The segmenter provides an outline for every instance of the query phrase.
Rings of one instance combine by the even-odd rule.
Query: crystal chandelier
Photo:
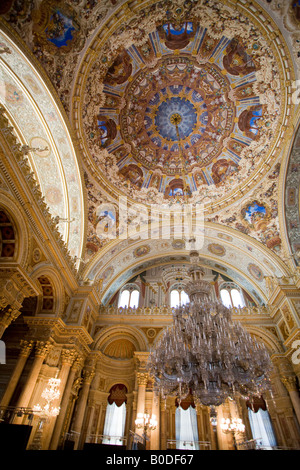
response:
[[[48,418],[57,416],[61,408],[52,406],[52,402],[59,398],[60,394],[59,387],[61,380],[62,379],[52,378],[48,382],[48,387],[43,390],[41,397],[46,400],[46,404],[42,407],[38,404],[33,407],[33,412],[44,418]]]
[[[137,419],[135,420],[135,424],[137,428],[141,428],[152,431],[153,430],[155,430],[157,425],[157,421],[155,415],[150,416],[148,413],[138,413],[137,415]]]
[[[144,446],[146,449],[147,432],[149,431],[153,431],[155,430],[157,426],[157,422],[156,417],[153,413],[150,419],[150,415],[146,412],[147,413],[138,413],[135,422],[136,428],[141,429],[143,429],[143,432]]]
[[[44,425],[48,422],[50,418],[55,417],[60,413],[60,407],[55,407],[51,404],[60,397],[59,387],[62,379],[55,378],[51,378],[48,382],[48,386],[43,391],[41,397],[45,399],[46,403],[43,407],[39,403],[33,407],[33,413],[37,415],[39,419],[33,440],[29,448],[31,450],[42,450],[42,440]]]
[[[222,431],[226,433],[227,432],[231,432],[244,433],[245,431],[245,426],[240,418],[223,418],[221,421],[220,426]]]
[[[173,315],[173,324],[166,330],[157,346],[149,355],[148,366],[149,373],[153,376],[155,389],[161,393],[163,397],[170,395],[178,396],[180,400],[189,393],[193,394],[194,399],[203,405],[213,407],[221,405],[228,398],[234,399],[235,395],[247,398],[254,395],[260,395],[270,387],[268,373],[271,369],[271,361],[267,351],[263,344],[256,342],[249,333],[244,330],[240,323],[232,320],[231,315],[231,310],[224,306],[220,301],[212,302],[210,298],[211,287],[209,282],[203,279],[204,271],[198,266],[199,256],[198,252],[194,250],[190,255],[192,266],[190,270],[190,282],[184,287],[190,298],[190,303],[175,309]]]

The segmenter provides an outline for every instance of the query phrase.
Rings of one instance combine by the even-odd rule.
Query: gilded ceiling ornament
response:
[[[251,22],[244,9],[237,14],[218,2],[178,2],[166,9],[156,4],[138,11],[112,33],[112,40],[103,44],[101,50],[89,67],[85,89],[82,88],[83,108],[82,134],[86,142],[87,157],[95,170],[97,179],[138,202],[163,204],[166,200],[172,204],[182,200],[185,187],[190,202],[212,203],[230,199],[229,194],[241,187],[254,176],[273,148],[274,133],[283,105],[280,87],[280,72],[273,49],[255,22]],[[176,126],[173,116],[180,116]]]

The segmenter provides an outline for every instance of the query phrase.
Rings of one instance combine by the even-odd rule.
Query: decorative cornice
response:
[[[49,230],[49,237],[42,235],[42,240],[44,243],[48,240],[53,237],[60,250],[62,255],[75,277],[77,277],[77,271],[75,265],[75,261],[71,256],[67,247],[57,227],[57,219],[51,216],[49,208],[45,202],[39,185],[36,181],[34,172],[31,170],[28,159],[24,150],[22,152],[22,146],[15,134],[13,134],[14,129],[10,122],[5,108],[1,104],[0,109],[0,128],[2,139],[10,150],[11,155],[14,157],[14,161],[18,167],[20,175],[15,174],[13,179],[8,170],[12,165],[12,161],[7,159],[4,154],[0,162],[0,166],[10,186],[15,194],[18,193],[18,198],[23,206],[31,223],[41,238],[41,233],[37,223],[36,217],[34,217],[28,207],[24,207],[24,201],[20,193],[20,187],[17,188],[16,183],[21,175],[24,183],[28,188],[35,203],[39,209],[44,220]]]

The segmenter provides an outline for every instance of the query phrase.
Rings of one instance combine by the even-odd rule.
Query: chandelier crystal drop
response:
[[[232,398],[236,395],[246,398],[255,395],[260,395],[270,388],[268,374],[273,366],[268,353],[264,345],[256,341],[248,332],[244,330],[240,323],[232,320],[231,309],[227,308],[219,301],[213,302],[210,298],[211,284],[203,279],[204,271],[196,265],[199,258],[198,252],[193,251],[190,257],[193,265],[190,271],[191,281],[186,285],[185,289],[190,298],[190,303],[176,308],[173,314],[173,324],[164,333],[158,345],[149,355],[148,367],[149,373],[154,377],[154,388],[164,396],[175,395],[180,399],[191,392],[195,400],[206,406],[219,406],[228,398]]]

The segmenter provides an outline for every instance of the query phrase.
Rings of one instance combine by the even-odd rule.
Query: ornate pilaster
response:
[[[82,387],[75,412],[76,412],[75,417],[74,423],[72,431],[79,436],[81,432],[86,406],[91,383],[94,377],[95,373],[94,368],[92,369],[85,369],[83,372],[83,380]],[[75,444],[74,449],[78,449],[79,443],[79,438]]]
[[[280,373],[280,377],[281,381],[287,390],[289,394],[296,416],[299,424],[300,424],[300,404],[299,393],[297,388],[297,384],[296,377],[293,370],[292,366],[286,358],[282,358],[278,365]]]
[[[75,378],[76,376],[81,370],[83,366],[83,359],[81,356],[77,355],[74,362],[71,367],[67,382],[62,399],[60,413],[57,418],[52,438],[50,445],[50,450],[54,450],[62,443],[64,435],[67,431],[70,419],[74,404],[78,397],[79,391],[82,385],[82,378],[80,377]]]
[[[28,376],[27,381],[23,390],[19,398],[17,406],[20,407],[28,407],[30,402],[31,397],[39,374],[44,360],[52,347],[52,343],[49,341],[37,341],[36,343],[35,358],[32,365],[31,370]],[[14,421],[20,423],[23,419],[18,418]]]
[[[147,362],[149,353],[144,352],[135,352],[134,355],[136,370],[137,395],[136,416],[140,413],[143,414],[145,413],[145,407],[146,387],[149,377],[146,367]],[[135,431],[138,434],[143,435],[143,429],[136,428]]]
[[[58,377],[61,381],[60,386],[60,396],[56,402],[56,406],[59,407],[61,403],[65,389],[70,369],[77,355],[76,351],[71,349],[62,349],[61,354],[61,363],[62,365]],[[55,431],[55,424],[58,418],[52,422],[51,428],[48,431],[47,435],[47,439],[45,443],[45,449],[50,445],[50,441]]]

